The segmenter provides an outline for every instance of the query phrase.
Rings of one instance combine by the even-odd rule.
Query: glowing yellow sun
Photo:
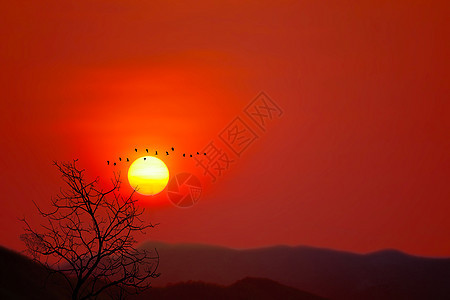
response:
[[[129,169],[128,174],[128,180],[130,184],[139,194],[146,195],[154,195],[160,193],[166,186],[168,182],[169,178],[169,172],[167,167],[163,161],[155,157],[151,156],[145,156],[137,159],[132,163]]]

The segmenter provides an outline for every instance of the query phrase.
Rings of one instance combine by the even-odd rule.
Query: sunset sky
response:
[[[163,241],[213,244],[242,248],[281,244],[315,246],[363,253],[391,247],[417,255],[450,256],[450,192],[449,9],[448,1],[102,1],[42,1],[3,1],[0,13],[1,171],[0,244],[18,250],[25,248],[18,237],[24,230],[18,218],[25,216],[33,222],[39,223],[33,201],[45,208],[62,185],[52,160],[65,161],[77,158],[89,177],[101,176],[101,184],[107,185],[114,171],[121,171],[124,181],[124,194],[132,191],[126,180],[127,166],[123,163],[114,168],[105,164],[120,157],[138,158],[145,148],[167,151],[172,145],[176,151],[164,159],[171,176],[184,172],[195,174],[203,185],[203,194],[195,206],[183,209],[173,206],[164,191],[157,196],[137,196],[149,221],[161,224],[145,237]],[[213,182],[194,161],[180,154],[202,151],[212,140],[235,161]],[[219,136],[237,116],[258,136],[239,157],[223,144]],[[248,117],[244,109],[263,91],[281,110],[262,129]]]

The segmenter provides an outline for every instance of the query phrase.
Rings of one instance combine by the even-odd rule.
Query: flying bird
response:
[[[116,163],[114,161],[114,166],[116,166]]]
[[[174,147],[172,147],[171,150],[174,151]]]
[[[146,160],[146,157],[144,157],[144,160]]]
[[[203,154],[206,155],[206,153]]]
[[[168,151],[166,151],[166,155],[169,155]]]
[[[119,157],[119,161],[121,161],[121,157]]]
[[[192,154],[190,154],[190,157],[192,157]]]
[[[148,149],[146,149],[147,154],[148,153]]]
[[[183,154],[183,157],[185,157],[185,154]]]
[[[199,155],[199,152],[197,152],[197,155]]]
[[[129,158],[128,157],[126,161],[129,162]]]
[[[158,153],[159,152],[155,151],[155,155],[158,155]]]
[[[109,165],[109,163],[111,162],[107,161],[107,165]]]
[[[135,148],[135,152],[137,152],[137,148]]]

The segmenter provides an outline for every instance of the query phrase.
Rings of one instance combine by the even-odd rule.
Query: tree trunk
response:
[[[78,300],[79,286],[77,285],[73,291],[72,294],[72,300]]]

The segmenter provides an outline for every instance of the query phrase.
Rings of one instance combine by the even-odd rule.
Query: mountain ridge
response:
[[[177,291],[185,291],[195,295],[210,291],[216,298],[235,292],[241,293],[252,292],[258,294],[274,282],[274,292],[296,295],[298,291],[315,297],[340,300],[345,299],[363,300],[368,299],[447,299],[450,292],[450,258],[429,258],[409,255],[394,249],[388,249],[365,254],[358,254],[306,246],[278,246],[262,248],[240,249],[225,248],[213,245],[189,244],[167,244],[159,242],[146,242],[141,247],[155,247],[160,255],[160,266],[158,272],[162,273],[161,277],[155,279],[152,283],[159,292],[157,299],[175,299],[168,297]],[[51,290],[44,289],[46,270],[41,266],[24,255],[0,246],[0,299],[64,299],[67,292],[57,284],[50,282]],[[257,285],[251,288],[252,282],[244,278],[257,278]],[[269,280],[270,284],[264,284],[265,280]],[[232,289],[238,285],[238,291]]]
[[[236,249],[212,245],[190,244],[169,244],[159,242],[145,242],[140,247],[149,248],[155,247],[160,255],[160,263],[161,277],[155,281],[155,286],[163,286],[172,282],[191,280],[207,281],[218,284],[228,285],[244,277],[256,277],[267,278],[285,285],[332,299],[367,299],[368,293],[375,294],[382,292],[383,296],[378,299],[403,299],[399,296],[404,295],[406,299],[420,299],[432,295],[434,299],[447,299],[441,295],[450,292],[450,258],[434,258],[410,255],[394,249],[387,249],[363,254],[306,246],[279,246],[245,249]]]
[[[283,299],[310,300],[324,300],[324,298],[290,287],[281,284],[265,278],[243,278],[230,285],[224,286],[212,283],[196,281],[180,282],[164,287],[152,288],[138,295],[128,297],[137,300],[142,299],[169,300],[173,300],[182,298],[209,299],[213,298],[217,300],[224,299],[248,299],[277,300],[281,295]],[[43,266],[24,255],[15,251],[0,246],[0,299],[5,300],[36,300],[40,299],[55,300],[70,299],[68,291],[60,280],[55,276],[48,277],[48,272]],[[98,299],[106,299],[104,295]]]

